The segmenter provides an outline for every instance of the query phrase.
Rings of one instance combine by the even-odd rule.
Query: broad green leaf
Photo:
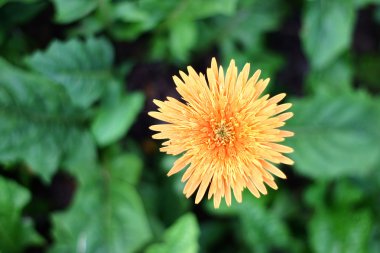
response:
[[[150,18],[149,13],[144,10],[139,6],[137,2],[117,2],[113,5],[114,11],[113,17],[118,20],[120,20],[126,22],[144,22],[148,19]]]
[[[311,185],[304,191],[304,196],[303,194],[304,201],[308,206],[317,210],[318,210],[322,209],[326,207],[326,194],[328,189],[328,185],[326,181],[320,180],[317,181],[317,182]]]
[[[358,203],[364,199],[364,191],[357,186],[359,185],[354,184],[354,183],[347,180],[340,180],[336,182],[336,183],[332,193],[333,197],[333,204],[337,207],[343,209],[348,208]]]
[[[48,78],[61,85],[65,88],[74,104],[84,108],[88,107],[100,97],[106,86],[113,82],[111,74],[111,68],[113,60],[113,50],[108,41],[101,39],[90,38],[84,41],[75,39],[65,42],[54,41],[46,51],[34,53],[26,59],[27,64],[35,70],[47,76]]]
[[[1,27],[7,29],[11,28],[18,27],[17,25],[26,23],[31,20],[39,13],[48,5],[46,1],[32,0],[0,0],[0,7]],[[17,15],[14,14],[17,13]]]
[[[127,40],[131,40],[136,38],[144,32],[154,29],[156,34],[153,40],[152,58],[160,58],[165,57],[169,54],[174,59],[178,61],[184,61],[188,58],[189,50],[194,47],[198,38],[197,33],[197,24],[194,20],[202,19],[220,14],[231,15],[234,11],[237,4],[237,0],[217,0],[203,1],[199,0],[189,1],[178,1],[168,0],[165,1],[120,2],[115,4],[113,9],[115,21],[116,21],[110,30],[111,34],[118,39]]]
[[[12,163],[20,161],[24,162],[36,173],[42,177],[45,181],[49,180],[58,167],[62,159],[71,159],[78,155],[68,151],[71,143],[75,142],[80,143],[85,136],[85,131],[81,128],[87,116],[82,111],[77,109],[71,104],[69,99],[62,87],[55,84],[37,75],[31,74],[16,68],[10,65],[6,62],[0,59],[0,134],[2,137],[0,144],[0,161],[3,163]],[[84,157],[82,163],[89,162]]]
[[[27,3],[37,1],[35,0],[0,0],[0,7],[1,7],[7,3],[16,2],[20,2]]]
[[[132,41],[137,40],[137,39],[141,34],[150,30],[154,28],[156,25],[158,21],[151,17],[147,20],[149,21],[134,23],[136,22],[130,23],[115,23],[110,31],[110,32],[115,39],[125,41]]]
[[[53,230],[54,244],[49,252],[59,253],[76,252],[109,253],[124,253],[137,252],[143,245],[149,241],[152,235],[140,196],[133,185],[129,183],[131,179],[131,171],[138,171],[136,167],[140,167],[142,163],[131,162],[132,157],[128,157],[126,166],[110,166],[105,169],[98,168],[90,175],[88,180],[80,185],[72,205],[67,211],[53,215]]]
[[[251,76],[256,70],[261,69],[261,78],[266,78],[270,77],[272,80],[275,78],[277,71],[279,71],[285,62],[283,58],[280,55],[264,50],[260,53],[252,52],[251,53],[238,50],[237,52],[235,48],[232,48],[224,50],[224,54],[223,59],[225,59],[224,66],[228,66],[231,59],[235,60],[238,67],[239,67],[240,71],[246,63],[251,63]],[[271,83],[268,87],[269,90],[275,87]]]
[[[301,35],[302,42],[304,50],[311,63],[313,68],[321,68],[325,67],[334,60],[342,53],[348,49],[351,43],[353,28],[355,21],[355,8],[353,0],[318,0],[314,1],[307,1],[303,16]]]
[[[237,235],[238,240],[244,242],[249,252],[271,252],[275,249],[285,249],[290,252],[302,252],[302,243],[292,237],[285,221],[285,218],[298,213],[297,209],[290,194],[286,192],[274,192],[257,199],[246,189],[243,193],[243,198],[242,203],[237,203],[235,199],[232,199],[232,203],[229,208],[222,200],[220,207],[216,210],[213,206],[212,201],[207,201],[205,204],[206,210],[213,215],[223,217],[238,217],[238,222],[237,226],[239,232]]]
[[[14,253],[23,252],[24,248],[31,245],[35,245],[43,243],[42,237],[34,230],[32,220],[26,217],[22,217],[22,210],[26,204],[30,201],[30,194],[28,190],[10,180],[0,177],[0,252]]]
[[[98,0],[79,0],[81,1],[75,0],[53,0],[54,5],[56,10],[56,21],[60,23],[69,23],[77,20],[84,17],[91,12],[96,8],[98,4]]]
[[[193,214],[189,213],[182,216],[169,228],[165,232],[163,236],[163,242],[151,245],[145,252],[148,253],[175,253],[179,252],[188,253],[195,253],[199,252],[199,247],[198,243],[199,231],[198,224],[196,218]]]
[[[111,160],[106,163],[107,167],[112,169],[115,178],[120,178],[120,180],[124,180],[125,182],[130,184],[133,185],[137,185],[139,181],[141,175],[142,169],[142,164],[143,166],[141,159],[135,155],[131,154],[125,153],[112,158]]]
[[[339,252],[352,253],[364,253],[368,252],[368,247],[369,239],[372,223],[370,212],[366,210],[350,211],[346,209],[342,209],[338,211],[323,211],[315,214],[308,225],[309,239],[313,253]]]
[[[91,15],[81,20],[78,25],[74,27],[68,31],[68,36],[71,37],[78,37],[82,36],[87,37],[95,36],[95,35],[100,33],[103,29],[105,29],[106,25],[100,18],[95,15]]]
[[[143,106],[144,100],[144,95],[138,92],[134,92],[122,97],[119,101],[111,105],[102,107],[92,123],[92,131],[98,144],[102,146],[108,145],[118,140],[125,135],[134,122],[137,116],[141,110]]]
[[[170,21],[172,25],[180,20],[194,20],[214,16],[220,14],[229,15],[233,14],[236,8],[238,0],[211,0],[207,1],[197,0],[190,1],[178,2],[174,10],[173,15],[169,16]]]
[[[120,40],[131,40],[135,39],[143,33],[153,29],[169,15],[171,8],[172,10],[177,2],[169,0],[167,1],[150,1],[130,2],[123,2],[115,3],[112,8],[113,14],[111,15],[115,18],[115,22],[110,30],[113,37]]]
[[[270,208],[265,204],[265,200],[256,198],[250,195],[246,195],[246,197],[239,208],[239,225],[241,234],[240,235],[250,250],[250,252],[270,252],[275,248],[282,248],[294,252],[290,249],[291,243],[290,245],[291,240],[289,231],[286,224],[282,218],[282,214],[276,213],[276,210]],[[264,195],[262,198],[266,198]]]
[[[189,59],[190,50],[196,45],[197,41],[197,27],[195,23],[191,21],[179,22],[172,26],[170,30],[170,36],[169,40],[171,53],[174,59],[184,62]]]
[[[196,1],[189,1],[190,6],[193,6],[194,10],[192,15],[196,15],[199,18],[204,18],[214,16],[218,14],[228,15],[232,15],[235,11],[237,6],[238,1],[236,0],[218,0],[204,1],[198,0],[198,2]],[[190,14],[190,10],[186,12]]]
[[[96,147],[95,141],[93,137],[89,131],[84,132],[74,131],[71,135],[67,142],[66,146],[67,152],[63,159],[63,168],[70,172],[73,175],[81,182],[84,182],[87,178],[89,174],[94,173],[97,160]]]
[[[353,81],[352,65],[347,60],[341,59],[336,61],[335,61],[322,69],[312,69],[307,78],[307,85],[310,90],[314,92],[321,91],[338,95],[349,92],[352,89]]]
[[[380,235],[380,224],[378,220],[374,225],[372,236],[370,243],[369,249],[368,252],[371,253],[375,253],[380,252],[380,241],[378,239]]]
[[[169,54],[169,46],[167,42],[167,38],[166,37],[161,35],[158,35],[153,38],[150,54],[149,52],[150,59],[154,60],[152,61],[158,61],[156,60],[162,59],[168,56]]]
[[[320,211],[328,207],[328,208],[347,209],[359,203],[364,200],[364,191],[358,185],[351,181],[346,178],[341,178],[334,181],[318,181],[314,184],[308,187],[304,192],[304,200],[310,207]]]
[[[355,6],[358,8],[363,8],[370,4],[380,4],[380,0],[354,0]]]
[[[255,1],[248,1],[239,5],[236,14],[232,17],[225,17],[217,20],[219,30],[212,29],[206,32],[211,33],[215,30],[216,41],[220,43],[230,43],[238,49],[245,49],[241,51],[260,52],[264,46],[264,37],[265,33],[272,31],[279,27],[286,11],[286,8],[281,1],[275,0],[262,1],[257,0]]]
[[[380,127],[380,109],[378,101],[364,93],[357,92],[352,94],[342,94],[338,95],[322,93],[310,98],[298,99],[293,100],[293,105],[292,110],[296,116],[288,122],[288,128],[295,132],[295,136],[287,140],[287,144],[294,148],[295,152],[289,155],[295,160],[295,167],[298,172],[309,177],[330,179],[348,175],[362,175],[368,173],[375,168],[379,161],[380,149],[379,143],[380,139],[380,134],[378,130]]]
[[[225,64],[229,64],[230,59],[235,59],[238,66],[242,68],[245,63],[250,62],[252,70],[259,68],[264,71],[263,75],[273,77],[273,74],[282,66],[283,60],[278,54],[275,54],[266,49],[266,44],[265,37],[268,32],[276,30],[281,24],[281,22],[285,16],[287,9],[282,2],[277,0],[259,1],[244,1],[240,2],[235,15],[231,17],[222,17],[214,19],[216,23],[209,26],[200,27],[200,37],[204,40],[211,41],[208,43],[217,43],[220,50],[222,58]]]

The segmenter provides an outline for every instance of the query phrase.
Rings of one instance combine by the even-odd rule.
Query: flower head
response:
[[[181,181],[186,182],[183,192],[188,198],[198,189],[194,203],[199,203],[208,188],[208,198],[214,197],[214,204],[215,208],[219,207],[221,198],[225,198],[227,205],[231,205],[231,188],[237,201],[242,202],[242,192],[246,187],[256,197],[268,193],[265,184],[272,188],[277,189],[273,175],[286,179],[285,174],[272,164],[282,163],[290,165],[294,162],[282,154],[293,152],[292,148],[279,144],[286,137],[294,136],[292,132],[277,129],[284,125],[285,121],[294,115],[290,112],[283,112],[291,107],[291,103],[278,104],[285,96],[284,92],[269,99],[269,95],[260,96],[268,84],[270,79],[259,80],[260,70],[258,70],[249,78],[250,65],[246,64],[240,74],[232,59],[225,75],[222,67],[218,67],[214,57],[211,63],[211,67],[207,69],[207,76],[196,73],[192,67],[188,67],[188,75],[180,70],[180,77],[173,77],[178,93],[182,96],[183,102],[169,96],[165,102],[157,100],[152,101],[159,107],[158,112],[149,112],[150,116],[168,123],[153,125],[149,129],[160,132],[153,135],[153,139],[167,139],[160,150],[172,155],[182,155],[168,172],[168,177],[186,168]]]

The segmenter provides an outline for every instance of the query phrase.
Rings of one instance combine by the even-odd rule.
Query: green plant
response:
[[[27,252],[87,252],[91,253],[166,252],[339,252],[374,253],[380,251],[380,172],[380,109],[378,72],[379,66],[378,30],[379,0],[298,0],[290,1],[268,0],[177,1],[143,0],[86,0],[80,1],[0,0],[0,252],[8,253]],[[229,208],[223,202],[218,210],[206,199],[198,205],[183,197],[182,175],[166,176],[176,158],[160,154],[147,126],[158,123],[147,120],[147,112],[155,109],[150,100],[173,95],[174,85],[169,78],[185,65],[192,65],[201,72],[215,55],[224,65],[234,57],[239,68],[251,61],[252,69],[261,68],[263,77],[272,77],[271,88],[277,92],[287,92],[295,115],[284,128],[295,132],[295,136],[285,143],[296,150],[291,156],[296,165],[281,168],[288,177],[287,181],[277,181],[279,190],[257,199],[243,192],[243,204],[233,202]]]

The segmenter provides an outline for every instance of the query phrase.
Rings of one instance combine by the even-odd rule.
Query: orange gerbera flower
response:
[[[178,92],[186,103],[170,97],[164,102],[157,100],[152,101],[159,107],[158,112],[148,112],[151,117],[167,122],[167,124],[152,125],[149,129],[160,132],[153,135],[153,139],[167,139],[160,150],[168,154],[175,155],[184,154],[174,164],[168,173],[168,177],[187,167],[182,179],[183,182],[187,181],[183,191],[188,199],[198,188],[195,200],[199,204],[209,186],[208,198],[214,197],[214,205],[217,209],[223,196],[228,206],[231,204],[231,187],[237,201],[242,202],[242,192],[246,187],[256,197],[267,193],[264,183],[272,188],[278,189],[272,174],[284,179],[286,175],[271,163],[282,163],[290,165],[294,162],[281,153],[290,153],[294,149],[276,143],[283,141],[285,137],[293,136],[293,132],[277,129],[285,124],[284,121],[292,117],[294,113],[288,112],[282,113],[291,107],[291,103],[278,104],[285,96],[284,92],[269,99],[269,95],[260,96],[268,84],[270,79],[259,80],[260,70],[256,71],[253,76],[249,78],[250,65],[246,64],[240,74],[232,59],[225,76],[222,66],[218,68],[215,58],[212,58],[211,67],[207,69],[207,79],[202,73],[197,74],[192,67],[188,67],[188,75],[180,71],[181,80],[177,75],[173,77]]]

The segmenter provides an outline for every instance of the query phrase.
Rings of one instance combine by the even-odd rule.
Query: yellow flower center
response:
[[[217,146],[226,145],[229,143],[231,143],[235,138],[234,134],[235,136],[233,125],[231,122],[228,122],[228,123],[224,120],[221,121],[213,124],[213,130],[214,136],[213,140],[215,141]]]

